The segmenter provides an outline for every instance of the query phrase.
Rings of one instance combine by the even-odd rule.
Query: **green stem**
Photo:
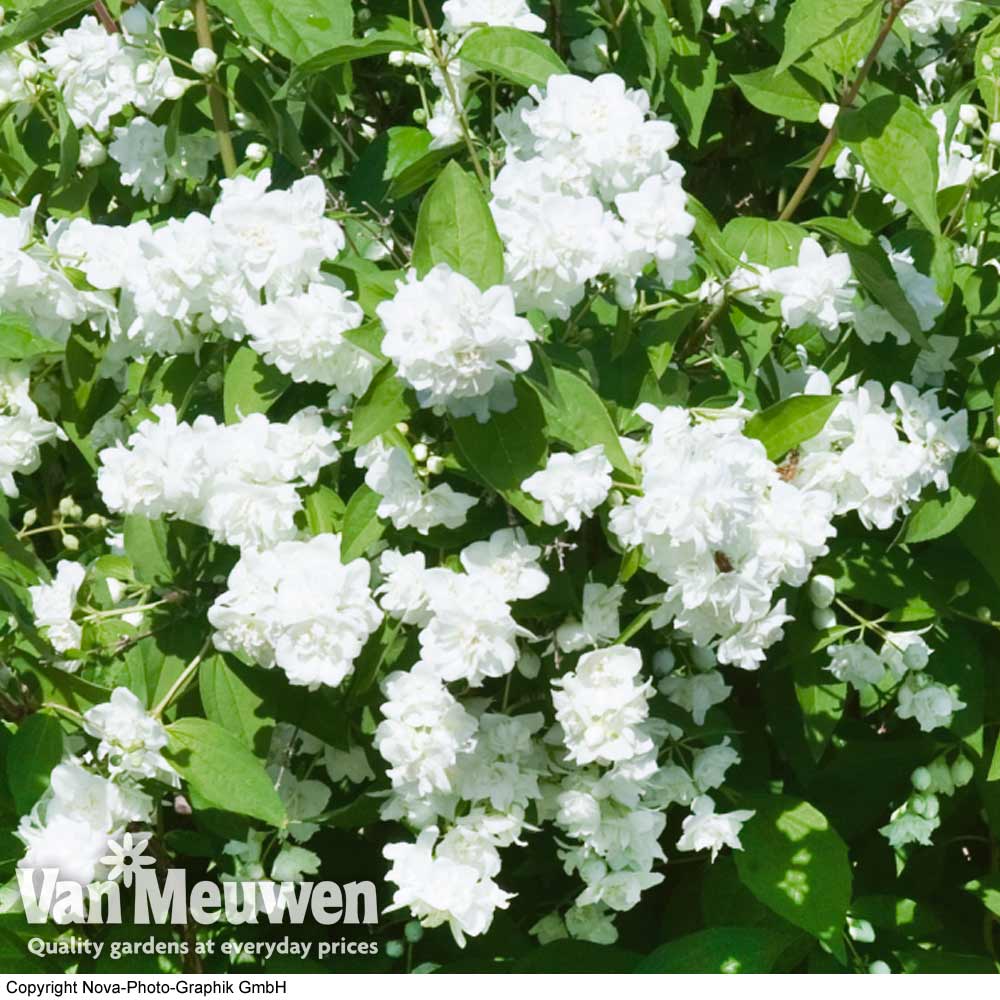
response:
[[[207,638],[198,653],[187,667],[181,673],[162,699],[150,713],[155,718],[159,718],[175,699],[183,690],[198,668],[211,645],[211,638]]]
[[[231,136],[225,97],[213,78],[207,81],[207,89],[211,113],[223,167],[227,177],[232,177],[237,171],[238,167]],[[193,9],[198,47],[214,50],[206,0],[194,0]]]

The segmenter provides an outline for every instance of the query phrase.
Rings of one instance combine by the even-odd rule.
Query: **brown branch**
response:
[[[838,118],[839,113],[852,107],[857,96],[890,33],[901,11],[910,0],[891,0],[889,13],[855,80],[844,92],[838,106]],[[837,138],[838,124],[836,118],[802,180],[779,216],[779,221],[787,221],[793,216],[813,184],[821,169]]]
[[[108,34],[115,34],[120,32],[120,29],[107,7],[101,0],[95,0],[93,7],[94,12],[100,22]]]

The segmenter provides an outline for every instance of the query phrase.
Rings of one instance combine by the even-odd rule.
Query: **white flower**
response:
[[[901,11],[901,20],[910,31],[916,44],[926,46],[933,44],[935,35],[941,30],[950,35],[955,34],[958,29],[962,16],[967,7],[965,0],[912,0]]]
[[[947,727],[951,725],[953,714],[967,707],[948,687],[931,681],[927,675],[921,672],[909,674],[898,692],[899,703],[896,710],[897,715],[903,719],[915,718],[923,732],[930,732],[937,728]]]
[[[475,542],[462,549],[459,559],[464,569],[471,576],[481,576],[492,584],[503,600],[508,601],[528,599],[544,592],[548,586],[549,578],[537,563],[542,551],[538,546],[529,544],[523,529],[507,528],[494,531],[488,540]]]
[[[565,522],[574,530],[579,529],[583,518],[590,517],[606,498],[612,484],[611,475],[612,468],[606,457],[602,445],[595,445],[576,454],[560,453],[551,455],[545,468],[529,477],[521,484],[523,490],[542,503],[544,523],[553,525]]]
[[[306,541],[285,541],[264,552],[245,551],[230,574],[227,591],[218,597],[207,615],[216,632],[213,638],[216,648],[240,654],[264,666],[278,665],[293,683],[315,689],[321,684],[336,687],[353,671],[354,663],[369,636],[375,631],[383,617],[369,590],[370,565],[361,558],[345,564],[341,561],[341,538],[335,534],[320,534]]]
[[[60,560],[57,565],[55,578],[49,583],[38,584],[28,588],[36,624],[57,652],[63,652],[79,648],[82,638],[82,627],[72,620],[77,594],[83,582],[86,571],[82,565],[66,560]]]
[[[495,910],[507,908],[511,895],[500,889],[492,879],[482,877],[475,867],[437,854],[438,828],[430,827],[422,831],[415,844],[397,843],[387,845],[382,852],[393,864],[386,878],[397,885],[392,904],[385,912],[405,908],[426,927],[435,927],[447,923],[457,943],[464,947],[466,935],[477,936],[486,932],[490,927]]]
[[[880,652],[881,658],[892,671],[896,679],[901,679],[910,671],[920,671],[926,667],[933,651],[919,632],[894,632],[887,635]]]
[[[598,646],[607,641],[613,640],[620,634],[620,605],[626,589],[621,585],[609,586],[597,583],[589,583],[584,585],[582,622],[571,618],[556,630],[555,641],[562,652],[574,652],[589,646]]]
[[[464,678],[471,686],[479,686],[487,679],[506,675],[512,670],[518,657],[516,637],[531,635],[514,621],[509,606],[496,592],[491,579],[476,574],[465,579],[458,575],[433,578],[429,591],[431,618],[419,635],[422,662],[448,682]]]
[[[476,498],[453,490],[448,483],[439,484],[428,490],[416,475],[407,452],[402,447],[387,447],[379,437],[355,451],[355,462],[366,469],[365,484],[382,497],[377,512],[379,517],[389,519],[397,529],[412,527],[423,535],[438,524],[452,529],[465,524],[468,510],[478,502]]]
[[[648,702],[652,689],[650,680],[640,680],[642,661],[639,651],[626,646],[615,646],[581,655],[575,670],[553,680],[553,701],[570,759],[581,765],[595,762],[607,765],[637,756],[650,750],[653,744],[639,727],[648,715]]]
[[[387,773],[395,789],[406,791],[411,788],[416,795],[426,796],[433,791],[451,792],[450,770],[459,753],[471,746],[478,725],[449,692],[438,675],[423,664],[419,663],[407,672],[394,672],[387,677],[381,686],[387,700],[380,706],[383,719],[376,728],[374,743],[377,750],[391,766]]]
[[[544,33],[547,25],[543,19],[532,13],[525,0],[446,0],[441,9],[444,16],[443,32],[460,33],[479,25],[495,27],[511,27],[530,32]]]
[[[97,759],[108,761],[109,773],[113,776],[123,773],[139,778],[146,777],[177,784],[176,774],[160,753],[168,741],[166,729],[159,720],[149,715],[140,701],[127,687],[116,687],[109,701],[92,707],[83,716],[84,731],[100,740],[97,750]]]
[[[35,472],[41,463],[40,447],[44,444],[66,437],[56,424],[42,418],[29,394],[30,389],[29,370],[26,366],[0,360],[0,487],[7,496],[16,497],[20,494],[13,474],[26,475]]]
[[[361,325],[364,318],[361,308],[349,298],[341,283],[331,276],[311,283],[305,291],[279,297],[269,304],[251,308],[245,315],[250,344],[265,360],[298,382],[321,382],[353,396],[363,395],[380,363],[375,357],[351,341],[345,334]]]
[[[252,290],[266,289],[271,294],[286,294],[300,286],[303,280],[317,278],[320,264],[337,255],[346,243],[339,223],[325,217],[326,195],[322,180],[317,175],[296,180],[288,190],[268,190],[271,179],[270,170],[262,170],[255,178],[237,177],[221,181],[222,195],[212,209],[213,239],[219,252],[229,255]]]
[[[849,683],[857,689],[861,689],[867,685],[876,685],[882,681],[886,673],[886,665],[876,652],[861,641],[843,644],[834,644],[828,647],[830,662],[826,668],[840,681]]]
[[[724,703],[733,689],[725,683],[722,675],[718,670],[684,675],[670,674],[659,682],[658,689],[673,703],[691,713],[696,725],[702,725],[709,709],[714,705]]]
[[[827,257],[818,241],[807,237],[801,243],[797,264],[772,270],[766,278],[766,291],[780,296],[780,306],[783,319],[790,328],[795,329],[812,322],[826,333],[835,334],[840,325],[851,317],[851,307],[855,292],[849,257],[844,252]]]
[[[684,819],[682,825],[682,834],[676,846],[683,851],[693,851],[710,850],[713,863],[723,846],[742,851],[739,835],[742,825],[754,815],[754,810],[738,810],[721,814],[715,813],[715,804],[712,798],[707,796],[701,796],[692,803],[691,814]]]
[[[702,793],[721,787],[729,768],[739,763],[741,759],[739,754],[731,747],[729,737],[725,737],[722,743],[695,751],[692,769],[692,778]]]
[[[405,281],[398,283],[395,298],[381,303],[376,311],[386,331],[381,348],[393,361],[401,378],[415,389],[422,407],[444,407],[455,416],[475,415],[480,422],[487,422],[490,411],[506,412],[514,408],[513,376],[531,365],[530,343],[538,337],[529,323],[515,315],[513,295],[508,287],[499,284],[483,292],[469,279],[441,263],[420,280],[412,270]]]

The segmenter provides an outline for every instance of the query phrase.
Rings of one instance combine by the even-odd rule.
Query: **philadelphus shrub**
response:
[[[417,0],[165,0],[15,3],[0,28],[0,667],[5,971],[323,971],[996,972],[1000,539],[1000,18],[979,0]],[[377,923],[131,926],[133,874],[144,867],[220,884],[270,882],[292,903],[302,881],[371,882],[379,895]],[[103,925],[72,904],[40,933],[23,918],[19,886],[40,869],[122,896],[125,923]],[[288,936],[284,953],[234,947]]]

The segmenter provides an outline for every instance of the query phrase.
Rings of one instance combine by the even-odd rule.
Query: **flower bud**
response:
[[[234,123],[238,128],[243,129],[248,128],[251,122],[251,117],[246,112],[238,111],[234,113],[233,119]]]
[[[959,119],[966,127],[976,127],[979,123],[979,110],[975,105],[969,104],[964,104],[960,107],[959,114]]]
[[[436,455],[432,455],[427,459],[426,468],[428,473],[434,475],[440,475],[444,470],[445,466],[444,459],[440,456]]]
[[[716,656],[712,649],[706,646],[691,645],[691,659],[695,667],[701,670],[711,670],[716,666],[717,662]]]
[[[34,80],[39,74],[40,68],[37,62],[33,59],[23,59],[18,66],[18,74],[22,80],[27,81]]]
[[[654,674],[658,676],[666,676],[673,670],[676,663],[676,658],[672,650],[668,649],[661,649],[654,656],[652,665]]]
[[[22,521],[22,528],[29,528],[37,522],[38,514],[36,509],[32,508],[25,512]]]
[[[961,580],[955,585],[954,592],[955,596],[960,597],[967,595],[971,589],[970,581],[966,579],[967,580]]]
[[[1000,122],[996,122],[990,125],[988,136],[988,140],[991,144],[1000,145]]]
[[[86,133],[81,137],[78,162],[81,167],[88,168],[99,166],[107,160],[107,151],[101,140],[91,133]]]
[[[871,963],[868,967],[868,974],[891,974],[891,970],[886,962],[879,960]]]
[[[206,76],[210,74],[215,70],[218,60],[216,53],[210,48],[204,47],[200,47],[192,54],[192,65],[195,71],[201,75]]]
[[[71,552],[76,552],[79,548],[79,541],[75,536],[68,534],[62,534],[61,541],[64,548]]]
[[[976,616],[981,622],[988,623],[992,621],[992,614],[990,609],[985,606],[979,606],[976,611]]]
[[[187,88],[183,80],[177,77],[172,77],[165,82],[163,86],[163,95],[168,100],[179,100],[184,94]]]
[[[429,451],[426,445],[422,443],[417,443],[413,448],[413,457],[418,462],[425,462],[429,456]]]
[[[399,940],[392,940],[386,943],[385,949],[387,956],[394,959],[399,958],[404,954],[405,949],[403,941]]]
[[[246,158],[252,162],[257,163],[264,160],[268,153],[266,145],[257,142],[253,142],[247,145],[245,152]]]
[[[417,943],[424,937],[424,930],[419,921],[411,920],[404,926],[404,936],[409,943]]]
[[[962,787],[970,782],[974,773],[974,765],[964,756],[959,756],[951,766],[951,777],[956,787]]]
[[[919,767],[912,772],[911,781],[913,786],[917,791],[924,792],[930,788],[932,783],[932,778],[929,770],[925,767]]]
[[[821,105],[818,114],[818,119],[821,125],[830,130],[834,125],[839,114],[840,109],[837,104],[829,103],[825,103]]]
[[[815,608],[812,613],[812,622],[815,628],[820,631],[824,631],[835,626],[837,622],[836,616],[834,612],[831,608]]]
[[[540,670],[541,662],[537,654],[530,650],[525,649],[521,654],[516,662],[516,668],[519,673],[527,679],[534,679],[538,674]]]
[[[821,574],[813,577],[809,584],[809,597],[815,607],[819,609],[824,609],[830,607],[836,594],[836,585],[834,580],[831,576]]]

